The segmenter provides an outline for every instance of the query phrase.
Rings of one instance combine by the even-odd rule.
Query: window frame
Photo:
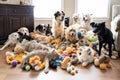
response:
[[[51,18],[46,17],[42,18],[38,18],[34,17],[34,20],[52,20],[54,16],[54,12],[52,17],[51,15]],[[64,0],[61,0],[61,10],[64,11]],[[34,4],[33,6],[35,7]]]
[[[110,9],[111,5],[110,7],[111,1],[112,0],[108,0],[108,8],[107,13],[107,17],[93,17],[91,18],[95,19],[104,20],[102,19],[107,20],[110,18]],[[75,0],[75,13],[79,13],[77,12],[78,6],[78,0]]]

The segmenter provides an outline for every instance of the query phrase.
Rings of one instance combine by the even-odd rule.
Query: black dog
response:
[[[66,27],[69,27],[69,23],[70,21],[69,17],[66,17],[64,21]]]
[[[35,31],[39,33],[40,34],[45,35],[46,29],[46,25],[44,24],[38,24],[40,25],[36,26]]]
[[[51,27],[52,28],[49,23],[48,26],[47,25],[45,35],[48,36],[52,35]]]
[[[100,57],[101,53],[101,49],[103,45],[104,48],[106,48],[106,44],[108,44],[109,52],[109,57],[111,57],[112,56],[112,43],[114,48],[113,49],[115,49],[115,43],[114,45],[113,35],[111,31],[105,26],[105,22],[99,23],[97,23],[93,22],[89,24],[92,26],[93,30],[94,33],[98,35],[99,43],[99,51],[98,52]],[[105,43],[104,47],[103,44],[103,43]]]

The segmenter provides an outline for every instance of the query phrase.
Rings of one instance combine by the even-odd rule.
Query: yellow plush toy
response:
[[[40,57],[38,56],[33,56],[35,57],[31,57],[29,60],[29,64],[34,67],[35,70],[38,71],[44,69],[45,65],[45,63],[40,61]]]
[[[68,65],[68,64],[71,60],[71,58],[69,57],[65,57],[63,61],[59,62],[61,63],[61,68],[63,69],[67,69]]]
[[[21,63],[24,55],[25,56],[27,55],[24,53],[18,53],[20,54],[12,55],[8,55],[6,56],[6,60],[8,64],[11,64],[13,60],[15,60],[19,63]]]
[[[107,55],[102,55],[98,58],[100,59],[96,58],[94,60],[94,65],[100,67],[101,70],[106,70],[107,68],[111,68],[110,59]]]

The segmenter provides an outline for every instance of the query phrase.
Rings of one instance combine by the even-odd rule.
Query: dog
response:
[[[0,50],[4,50],[5,48],[9,46],[13,46],[17,44],[18,42],[19,44],[19,40],[20,36],[18,32],[15,32],[11,33],[8,37],[8,39],[5,43],[5,44]]]
[[[47,36],[51,36],[52,34],[51,28],[52,28],[49,23],[48,26],[47,25],[45,35]]]
[[[68,43],[76,43],[78,40],[78,35],[74,26],[72,25],[66,29],[65,32],[65,39],[66,39]]]
[[[80,17],[78,13],[74,13],[72,19],[73,17],[73,24],[77,24],[75,23],[80,24]]]
[[[70,18],[69,17],[65,17],[64,23],[66,27],[69,27]]]
[[[53,49],[51,51],[41,50],[35,50],[31,52],[24,58],[23,59],[21,66],[22,67],[23,67],[25,63],[29,60],[29,58],[36,55],[40,56],[41,61],[44,61],[45,63],[45,67],[44,72],[47,73],[49,72],[49,68],[48,70],[49,66],[49,62],[51,59],[55,59],[59,57],[58,56],[57,52]]]
[[[28,28],[24,27],[20,27],[22,28],[18,29],[17,33],[18,32],[20,36],[19,41],[20,42],[24,41],[22,40],[24,39],[29,40],[27,41],[33,40],[33,39],[29,33],[29,32]]]
[[[16,53],[20,53],[25,52],[26,53],[30,52],[34,50],[40,50],[38,49],[43,50],[49,50],[51,48],[48,46],[41,43],[43,42],[38,42],[35,40],[33,40],[29,41],[24,39],[22,42],[22,43],[17,44],[14,49],[15,54]]]
[[[41,35],[45,35],[46,29],[46,25],[44,24],[38,24],[40,25],[36,26],[35,30],[33,31],[39,33]]]
[[[19,29],[18,30],[17,32],[22,36],[25,35],[29,35],[29,31],[28,28],[24,27],[22,27]]]
[[[62,11],[59,11],[55,12],[53,21],[52,26],[52,32],[54,37],[57,38],[61,38],[61,40],[64,36],[64,29],[65,25],[64,27],[64,21],[65,13]]]
[[[91,22],[91,15],[93,14],[82,14],[81,19],[80,17],[81,20],[80,21],[81,27],[87,30],[87,31],[91,30],[90,24]]]
[[[112,43],[113,45],[113,49],[115,49],[115,46],[112,32],[106,27],[105,22],[97,23],[93,22],[89,24],[92,26],[93,30],[93,31],[95,34],[96,35],[97,33],[99,42],[99,48],[98,53],[100,57],[101,53],[101,51],[102,45],[105,49],[106,48],[106,43],[107,45],[108,43],[109,53],[109,57],[113,56],[112,55]],[[104,42],[105,44],[104,46],[103,46]]]

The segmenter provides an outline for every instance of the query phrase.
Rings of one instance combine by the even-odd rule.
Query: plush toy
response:
[[[49,67],[53,69],[56,69],[57,67],[56,60],[55,59],[51,59],[49,62]]]
[[[14,59],[15,61],[15,56],[6,56],[6,62],[9,64],[11,64]]]
[[[63,61],[61,61],[61,66],[59,66],[63,69],[67,69],[68,65],[68,64],[71,60],[71,58],[69,57],[65,57]]]
[[[15,56],[14,52],[7,51],[6,53],[5,51],[5,55],[8,56]]]
[[[79,53],[77,53],[77,57],[79,62],[82,63],[82,66],[85,67],[89,64],[93,62],[94,57],[94,53],[92,49],[91,48],[87,46],[84,46],[80,48],[82,49],[81,54]]]
[[[66,48],[66,50],[62,53],[68,55],[72,53],[75,53],[75,55],[77,51],[75,47],[73,47],[72,43],[70,46]]]
[[[68,72],[72,75],[76,75],[74,74],[78,73],[78,71],[75,67],[75,66],[72,65],[67,67],[67,72]]]
[[[87,31],[86,29],[80,29],[80,31],[83,36],[86,35]]]
[[[24,53],[20,53],[15,55],[15,54],[12,53],[14,52],[6,52],[6,56],[7,54],[6,59],[6,60],[8,64],[11,64],[14,59],[15,61],[16,59],[17,63],[21,63],[24,56],[26,56],[26,54]]]
[[[29,63],[34,69],[34,70],[38,71],[44,69],[45,65],[45,63],[40,61],[40,57],[36,55],[37,56],[34,56],[29,59]]]
[[[101,70],[106,70],[107,68],[111,68],[110,60],[109,56],[102,54],[104,55],[101,55],[98,59],[97,57],[94,61],[94,65],[100,67]]]
[[[16,54],[15,59],[18,63],[22,63],[22,60],[25,55],[26,57],[26,54],[24,53],[18,53],[20,54]]]

